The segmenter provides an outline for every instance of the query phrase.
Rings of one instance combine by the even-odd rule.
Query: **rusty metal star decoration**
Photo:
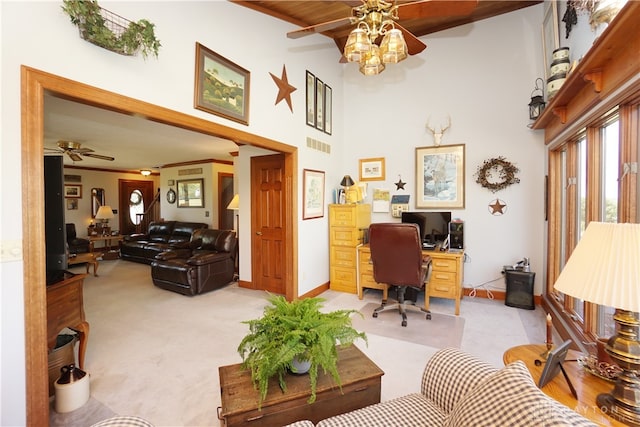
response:
[[[402,190],[406,189],[404,187],[406,183],[402,181],[401,176],[399,176],[399,180],[394,184],[397,186],[397,190],[404,189]]]
[[[492,215],[500,215],[504,214],[507,206],[505,202],[499,199],[495,199],[489,206]]]
[[[284,99],[287,103],[292,113],[293,113],[292,103],[291,98],[291,93],[298,89],[288,83],[286,69],[283,64],[282,77],[279,78],[273,74],[269,73],[279,89],[275,104],[276,105]]]

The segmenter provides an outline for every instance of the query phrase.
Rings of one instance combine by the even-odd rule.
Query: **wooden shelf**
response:
[[[541,115],[532,125],[532,129],[546,129],[544,142],[548,143],[564,129],[565,125],[572,123],[586,112],[591,107],[617,90],[624,84],[630,81],[640,73],[640,31],[638,31],[638,17],[640,17],[640,2],[630,1],[621,10],[595,42],[592,47],[568,76],[565,82],[556,95],[547,104]]]

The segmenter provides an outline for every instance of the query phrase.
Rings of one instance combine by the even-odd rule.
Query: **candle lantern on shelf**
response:
[[[544,109],[546,104],[544,100],[543,89],[544,82],[541,78],[537,78],[535,83],[535,87],[531,94],[531,100],[529,104],[529,116],[531,120],[536,120],[542,113]],[[538,84],[538,80],[541,84],[539,88]]]

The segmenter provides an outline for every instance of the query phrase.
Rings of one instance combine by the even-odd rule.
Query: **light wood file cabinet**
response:
[[[330,256],[330,289],[344,292],[357,293],[357,246],[363,243],[364,231],[369,227],[371,219],[371,204],[330,204],[329,208]]]

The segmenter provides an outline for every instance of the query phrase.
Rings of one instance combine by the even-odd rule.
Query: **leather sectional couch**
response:
[[[191,240],[194,231],[200,229],[205,229],[209,226],[205,223],[173,221],[166,221],[162,222],[150,222],[147,233],[141,234],[133,234],[124,237],[120,244],[121,258],[132,261],[149,264],[154,260],[157,255],[174,247],[186,244],[188,245]]]
[[[190,242],[157,255],[151,264],[151,274],[154,285],[164,289],[190,296],[201,294],[225,286],[234,280],[237,251],[237,237],[234,230],[199,229],[194,231]]]

